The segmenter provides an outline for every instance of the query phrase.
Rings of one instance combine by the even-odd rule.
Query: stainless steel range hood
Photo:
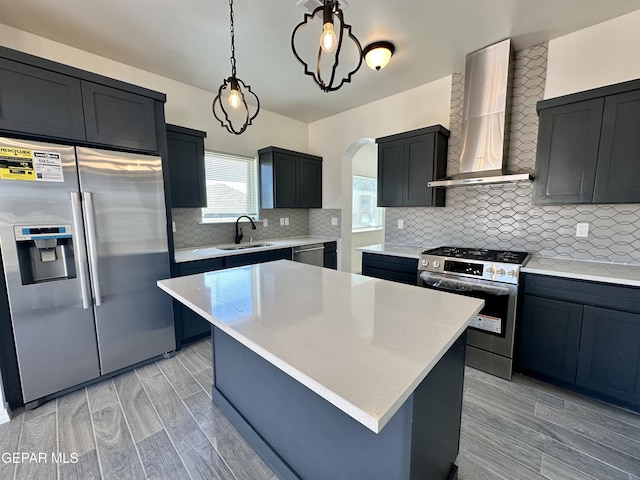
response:
[[[467,55],[465,70],[465,86],[462,133],[462,149],[459,174],[427,183],[429,187],[449,187],[511,182],[534,179],[529,173],[511,173],[506,170],[512,89],[514,54],[510,38]]]

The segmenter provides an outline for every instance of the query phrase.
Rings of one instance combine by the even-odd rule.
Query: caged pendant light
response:
[[[229,0],[230,10],[231,62],[232,73],[230,77],[224,80],[222,85],[219,87],[217,96],[213,99],[212,110],[215,117],[228,132],[237,135],[241,135],[257,116],[260,109],[260,103],[256,94],[252,91],[250,86],[245,84],[236,74],[234,22],[233,0]],[[249,93],[255,99],[256,107],[255,113],[251,114],[245,96]],[[243,118],[244,122],[240,128],[234,127],[234,122],[230,115],[235,113],[234,117]],[[226,104],[223,100],[223,95],[227,95]]]
[[[313,77],[314,81],[323,91],[328,92],[337,90],[345,83],[351,81],[351,77],[357,72],[362,63],[362,48],[358,40],[351,31],[351,26],[345,23],[343,13],[338,2],[334,0],[323,0],[323,5],[315,8],[311,14],[305,14],[303,21],[294,28],[291,38],[291,45],[294,56],[304,65],[304,73]],[[322,27],[318,49],[315,72],[309,69],[309,64],[302,59],[296,47],[297,35],[311,23],[315,18],[319,18],[322,13]],[[355,45],[356,58],[355,67],[339,80],[337,74],[340,56],[346,39]],[[330,65],[323,73],[323,65]]]

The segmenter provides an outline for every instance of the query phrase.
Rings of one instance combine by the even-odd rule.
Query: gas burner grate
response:
[[[434,249],[426,250],[422,253],[426,255],[434,255],[452,258],[467,259],[471,259],[492,262],[498,262],[505,263],[522,264],[528,256],[528,252],[506,251],[472,248],[450,247],[439,247]]]

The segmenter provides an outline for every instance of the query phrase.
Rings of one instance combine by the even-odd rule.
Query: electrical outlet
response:
[[[404,229],[404,223],[403,219],[399,219],[397,225],[398,225],[398,229]]]
[[[579,238],[587,238],[588,236],[589,227],[589,223],[578,223],[576,226],[576,234],[575,236]]]
[[[284,218],[281,217],[280,220],[280,226],[284,226],[285,222],[284,224]]]
[[[285,226],[288,226],[289,224],[289,218],[287,217],[285,217]]]
[[[263,228],[267,228],[268,226],[268,219],[265,218],[263,221]]]
[[[176,233],[176,225],[175,221],[172,221],[172,232],[175,233]]]
[[[331,225],[333,226],[337,226],[338,224],[338,218],[336,217],[332,217],[331,220]]]

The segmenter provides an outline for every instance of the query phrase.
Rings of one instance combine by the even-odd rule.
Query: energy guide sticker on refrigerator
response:
[[[14,180],[37,181],[64,182],[64,180],[61,157],[59,153],[18,148],[0,147],[0,180]]]
[[[59,392],[174,350],[175,339],[171,300],[156,287],[156,281],[170,276],[161,158],[153,156],[0,138],[0,244],[23,398],[28,409]]]

